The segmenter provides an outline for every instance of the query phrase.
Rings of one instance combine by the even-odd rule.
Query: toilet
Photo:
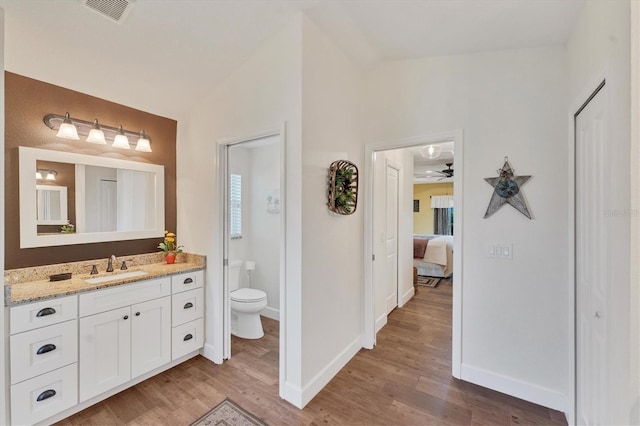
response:
[[[232,316],[231,329],[231,334],[241,338],[250,339],[258,339],[264,336],[262,325],[259,313],[267,307],[267,296],[265,292],[256,289],[240,287],[240,274],[243,264],[243,260],[231,260],[229,263],[229,273],[230,303]]]

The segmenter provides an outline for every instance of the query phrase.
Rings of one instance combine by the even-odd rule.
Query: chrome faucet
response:
[[[107,272],[112,272],[114,271],[113,266],[113,262],[116,261],[116,257],[115,255],[111,255],[111,256],[108,260],[108,265],[106,271]]]

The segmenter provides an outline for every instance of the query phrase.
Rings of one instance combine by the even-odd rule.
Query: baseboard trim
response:
[[[387,323],[387,315],[385,314],[384,313],[381,317],[376,320],[375,325],[375,333],[377,334]]]
[[[216,353],[213,345],[209,344],[210,343],[205,343],[201,351],[201,355],[207,359],[217,364],[222,364],[223,360],[218,360],[216,357]]]
[[[414,296],[415,292],[415,288],[412,286],[408,291],[401,296],[398,307],[402,307],[403,306]]]
[[[360,335],[349,344],[327,365],[309,381],[309,383],[302,388],[300,406],[299,406],[294,403],[298,408],[302,408],[314,398],[326,385],[359,351],[362,347],[362,336]]]
[[[470,382],[503,393],[549,408],[566,413],[568,409],[568,403],[567,396],[557,391],[537,385],[515,379],[479,368],[462,363],[460,378],[465,381]]]
[[[299,409],[303,409],[302,398],[302,392],[300,387],[292,384],[290,382],[286,382],[284,388],[284,392],[283,399],[284,399]]]
[[[277,309],[269,307],[266,307],[260,314],[265,317],[278,321],[280,320],[280,311]]]

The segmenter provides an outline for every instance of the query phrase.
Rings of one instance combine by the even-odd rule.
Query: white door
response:
[[[130,368],[131,336],[130,327],[131,317],[130,306],[90,316],[80,319],[79,346],[79,366],[80,398],[81,402],[128,381],[131,373]]]
[[[577,424],[592,425],[601,425],[606,423],[607,416],[608,378],[608,337],[607,333],[609,269],[607,258],[607,221],[604,213],[608,205],[609,169],[608,153],[606,137],[607,117],[607,105],[606,86],[604,86],[575,117],[575,220],[576,328],[576,396]]]
[[[163,365],[171,361],[171,296],[165,297],[141,303],[131,306],[132,319],[131,324],[131,377],[134,378]]]
[[[399,169],[391,164],[387,163],[386,168],[386,192],[385,247],[385,263],[386,301],[387,313],[391,312],[398,304],[398,223]]]
[[[99,188],[100,194],[100,226],[99,230],[102,232],[117,231],[117,182],[108,180],[100,180],[100,184]]]

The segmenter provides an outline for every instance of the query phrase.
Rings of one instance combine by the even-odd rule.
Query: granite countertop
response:
[[[126,270],[115,269],[114,272],[107,273],[102,271],[95,275],[87,273],[73,275],[71,279],[52,282],[47,279],[10,283],[5,280],[5,306],[12,306],[54,298],[136,282],[181,273],[205,269],[204,263],[192,258],[188,258],[183,261],[177,261],[173,264],[159,263],[152,263],[133,266]],[[86,279],[107,277],[112,275],[112,280],[92,284],[87,282]],[[119,275],[135,271],[145,271],[145,275],[123,278],[119,278]]]

